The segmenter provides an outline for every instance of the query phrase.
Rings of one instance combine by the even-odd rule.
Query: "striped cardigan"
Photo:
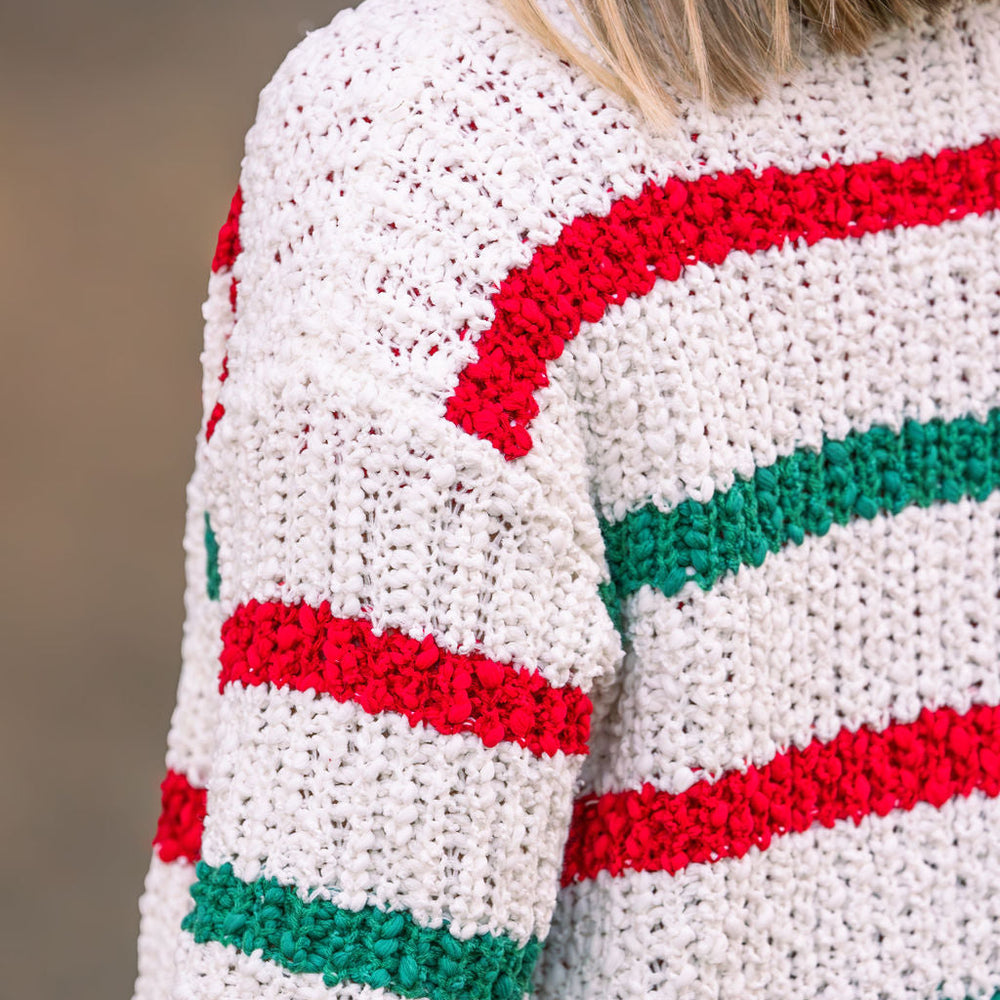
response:
[[[137,1000],[517,1000],[532,990],[540,1000],[876,1000],[992,997],[1000,987],[1000,2],[960,3],[939,20],[886,34],[862,57],[830,57],[806,45],[801,71],[760,100],[721,114],[686,105],[672,129],[654,133],[620,101],[529,39],[492,0],[365,0],[292,50],[262,95],[229,216],[221,231],[205,303],[204,414],[188,496],[183,664],[142,916]]]

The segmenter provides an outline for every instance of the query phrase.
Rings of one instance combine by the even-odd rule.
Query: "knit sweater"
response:
[[[137,1000],[520,1000],[816,1000],[991,998],[1000,986],[1000,2],[961,3],[938,20],[886,33],[863,56],[827,56],[806,38],[802,68],[761,99],[718,113],[690,103],[661,131],[519,29],[494,0],[366,0],[295,47],[262,94],[229,216],[219,236],[204,314],[204,413],[187,500],[184,658],[142,916]]]

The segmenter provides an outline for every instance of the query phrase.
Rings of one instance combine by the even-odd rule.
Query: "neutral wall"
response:
[[[32,3],[0,0],[0,571],[0,683],[0,1000],[112,1000],[129,997],[134,976],[137,905],[155,823],[166,733],[178,675],[181,622],[183,504],[200,414],[200,311],[217,230],[225,216],[258,92],[291,44],[332,17],[339,5],[321,0],[179,0],[157,4],[141,0],[36,0]]]

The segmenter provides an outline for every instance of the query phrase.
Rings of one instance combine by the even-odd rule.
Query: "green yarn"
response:
[[[320,973],[328,986],[347,981],[391,990],[404,997],[434,1000],[517,1000],[530,989],[530,978],[541,948],[535,937],[522,947],[510,938],[485,933],[463,941],[451,935],[447,923],[438,928],[423,927],[407,912],[387,912],[370,905],[358,911],[342,909],[327,898],[304,902],[293,887],[265,878],[249,883],[235,877],[231,863],[216,868],[200,861],[196,867],[197,879],[191,890],[196,905],[181,924],[200,943],[214,941],[230,945],[247,954],[260,950],[264,958],[297,973]]]
[[[650,503],[617,522],[601,522],[612,582],[601,586],[601,596],[616,621],[622,600],[647,584],[669,597],[679,592],[690,579],[707,591],[723,576],[745,566],[757,566],[790,541],[800,545],[806,535],[825,535],[834,523],[842,525],[856,518],[871,519],[883,512],[894,514],[909,506],[927,507],[936,502],[954,503],[966,496],[980,502],[1000,485],[1000,409],[993,409],[984,423],[968,417],[953,420],[905,421],[900,431],[881,426],[850,434],[842,441],[826,440],[819,451],[800,449],[701,503],[688,498],[666,514]]]
[[[220,594],[221,579],[219,569],[219,546],[211,525],[209,514],[206,510],[204,516],[205,525],[204,538],[206,554],[206,588],[209,599],[215,601],[219,600]]]
[[[621,618],[621,603],[615,583],[613,579],[598,585],[598,589],[600,597],[609,615],[616,630],[621,632],[623,625]]]
[[[981,1000],[1000,1000],[1000,989],[998,989],[987,998],[985,997],[979,999]],[[978,1000],[975,998],[970,995],[966,995],[962,1000]],[[943,981],[938,987],[939,990],[943,988]]]

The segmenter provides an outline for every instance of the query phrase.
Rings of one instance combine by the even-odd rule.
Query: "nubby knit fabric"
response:
[[[1000,996],[1000,3],[962,2],[940,17],[883,35],[863,56],[828,56],[805,42],[803,68],[764,97],[719,114],[687,103],[673,126],[656,133],[616,97],[538,45],[492,0],[366,0],[295,47],[264,91],[212,266],[205,316],[203,414],[188,498],[183,664],[142,916],[136,1000],[636,1000],[959,1000]],[[566,31],[573,19],[546,0]]]

